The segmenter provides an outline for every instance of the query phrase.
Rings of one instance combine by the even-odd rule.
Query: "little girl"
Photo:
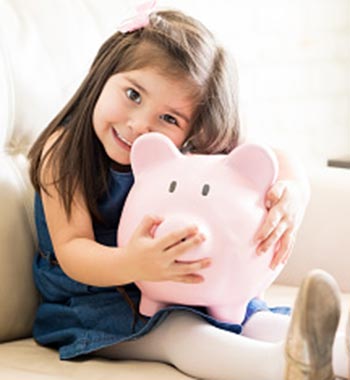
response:
[[[130,164],[130,149],[136,137],[155,130],[168,136],[179,149],[197,153],[226,153],[237,147],[240,137],[234,70],[226,53],[215,41],[212,35],[202,24],[178,11],[160,11],[142,15],[128,22],[102,45],[85,79],[73,97],[42,133],[29,152],[31,180],[35,188],[35,215],[39,244],[39,249],[34,261],[34,273],[36,284],[42,296],[42,302],[38,309],[33,334],[39,344],[58,348],[62,360],[88,354],[105,357],[163,361],[174,365],[189,375],[205,379],[282,379],[284,370],[284,340],[287,332],[288,316],[271,312],[263,301],[255,299],[249,303],[244,324],[234,325],[220,322],[207,315],[204,309],[178,306],[165,308],[151,318],[142,317],[136,312],[140,293],[133,283],[140,280],[157,281],[168,280],[194,284],[203,281],[201,270],[211,264],[205,258],[191,263],[180,263],[175,259],[206,239],[193,225],[161,238],[153,238],[150,231],[161,222],[160,216],[146,215],[125,248],[117,247],[116,232],[123,204],[133,182]],[[272,269],[288,259],[308,198],[308,185],[303,173],[294,162],[281,153],[276,151],[281,170],[278,181],[267,194],[268,215],[257,239],[259,243],[257,254],[261,254],[278,241],[279,247],[271,264]],[[302,360],[312,373],[316,364],[292,352],[295,345],[306,344],[310,339],[294,334],[286,348],[294,355],[287,366],[286,375],[295,380],[304,379],[296,360]],[[333,317],[334,323],[326,345],[331,348],[337,321],[337,305],[327,301],[327,305],[321,304]],[[315,295],[314,287],[306,286],[306,298]],[[329,348],[324,359],[329,368],[332,355]],[[321,283],[332,290],[332,285],[321,276]],[[300,325],[296,317],[293,329],[298,331]],[[320,311],[317,307],[312,313],[312,318]],[[323,326],[317,333],[324,337]],[[283,307],[273,311],[288,312]]]

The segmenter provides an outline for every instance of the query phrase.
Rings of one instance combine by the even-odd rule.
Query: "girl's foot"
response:
[[[290,326],[287,337],[285,353],[286,355],[286,365],[285,380],[334,380],[334,375],[332,365],[332,350],[334,339],[340,316],[340,298],[338,286],[333,278],[328,274],[321,270],[314,270],[309,273],[302,283],[295,304]]]

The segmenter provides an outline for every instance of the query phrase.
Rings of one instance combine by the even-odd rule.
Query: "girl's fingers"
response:
[[[183,239],[179,242],[168,249],[167,252],[171,258],[172,259],[174,260],[178,258],[179,258],[181,262],[181,255],[182,255],[192,248],[194,248],[199,245],[205,240],[205,236],[201,233],[197,233],[197,234],[187,237]]]
[[[196,272],[209,267],[211,264],[211,258],[205,258],[200,260],[192,262],[175,262],[172,267],[176,270],[172,280],[181,282],[190,283],[198,283],[204,281],[204,277]]]
[[[190,284],[202,283],[204,281],[204,277],[198,274],[189,274],[187,275],[177,276],[172,279],[172,281]]]
[[[204,281],[203,277],[195,272],[197,272],[210,266],[211,264],[211,258],[202,258],[197,260],[189,261],[181,261],[181,256],[189,250],[197,246],[202,243],[205,239],[202,234],[197,233],[174,245],[164,252],[164,259],[169,260],[169,280],[174,281],[189,283],[198,283]],[[176,235],[176,239],[177,237],[180,235]]]
[[[271,261],[270,266],[271,269],[275,269],[280,263],[285,264],[289,257],[293,249],[293,248],[295,240],[294,235],[287,230],[281,238],[279,242],[280,243],[278,249],[275,253]]]
[[[286,222],[282,219],[279,223],[271,233],[265,240],[260,243],[257,249],[257,254],[260,255],[264,253],[273,245],[279,240],[288,228],[288,226]]]
[[[176,274],[183,275],[192,274],[200,270],[207,268],[211,265],[211,259],[209,258],[204,258],[199,260],[190,262],[178,262],[178,261],[173,264],[173,266],[176,270]]]
[[[161,249],[165,250],[169,250],[173,247],[178,244],[182,241],[185,242],[185,241],[198,233],[198,227],[194,225],[190,226],[188,226],[182,229],[174,231],[162,237],[158,238],[158,242],[157,244]]]
[[[256,242],[263,241],[270,235],[271,235],[276,228],[279,224],[284,215],[282,211],[277,207],[273,207],[269,212],[265,220],[257,234],[255,238]]]
[[[275,205],[282,197],[284,193],[286,186],[284,182],[282,181],[277,181],[271,188],[267,193],[266,195],[265,204],[268,209],[269,209]]]

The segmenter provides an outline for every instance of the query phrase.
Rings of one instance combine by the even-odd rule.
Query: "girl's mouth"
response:
[[[125,138],[114,128],[112,128],[112,130],[113,134],[117,141],[121,143],[129,149],[132,147],[132,142],[131,142]]]

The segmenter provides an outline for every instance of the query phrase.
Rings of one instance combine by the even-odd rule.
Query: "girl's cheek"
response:
[[[112,119],[112,120],[120,118],[122,114],[120,105],[119,107],[118,104],[118,103],[111,101],[113,100],[108,100],[100,107],[99,112],[101,116],[107,119]]]
[[[166,133],[166,132],[163,134],[167,135],[178,148],[181,147],[185,140],[185,135],[180,131],[176,132],[178,133]]]

